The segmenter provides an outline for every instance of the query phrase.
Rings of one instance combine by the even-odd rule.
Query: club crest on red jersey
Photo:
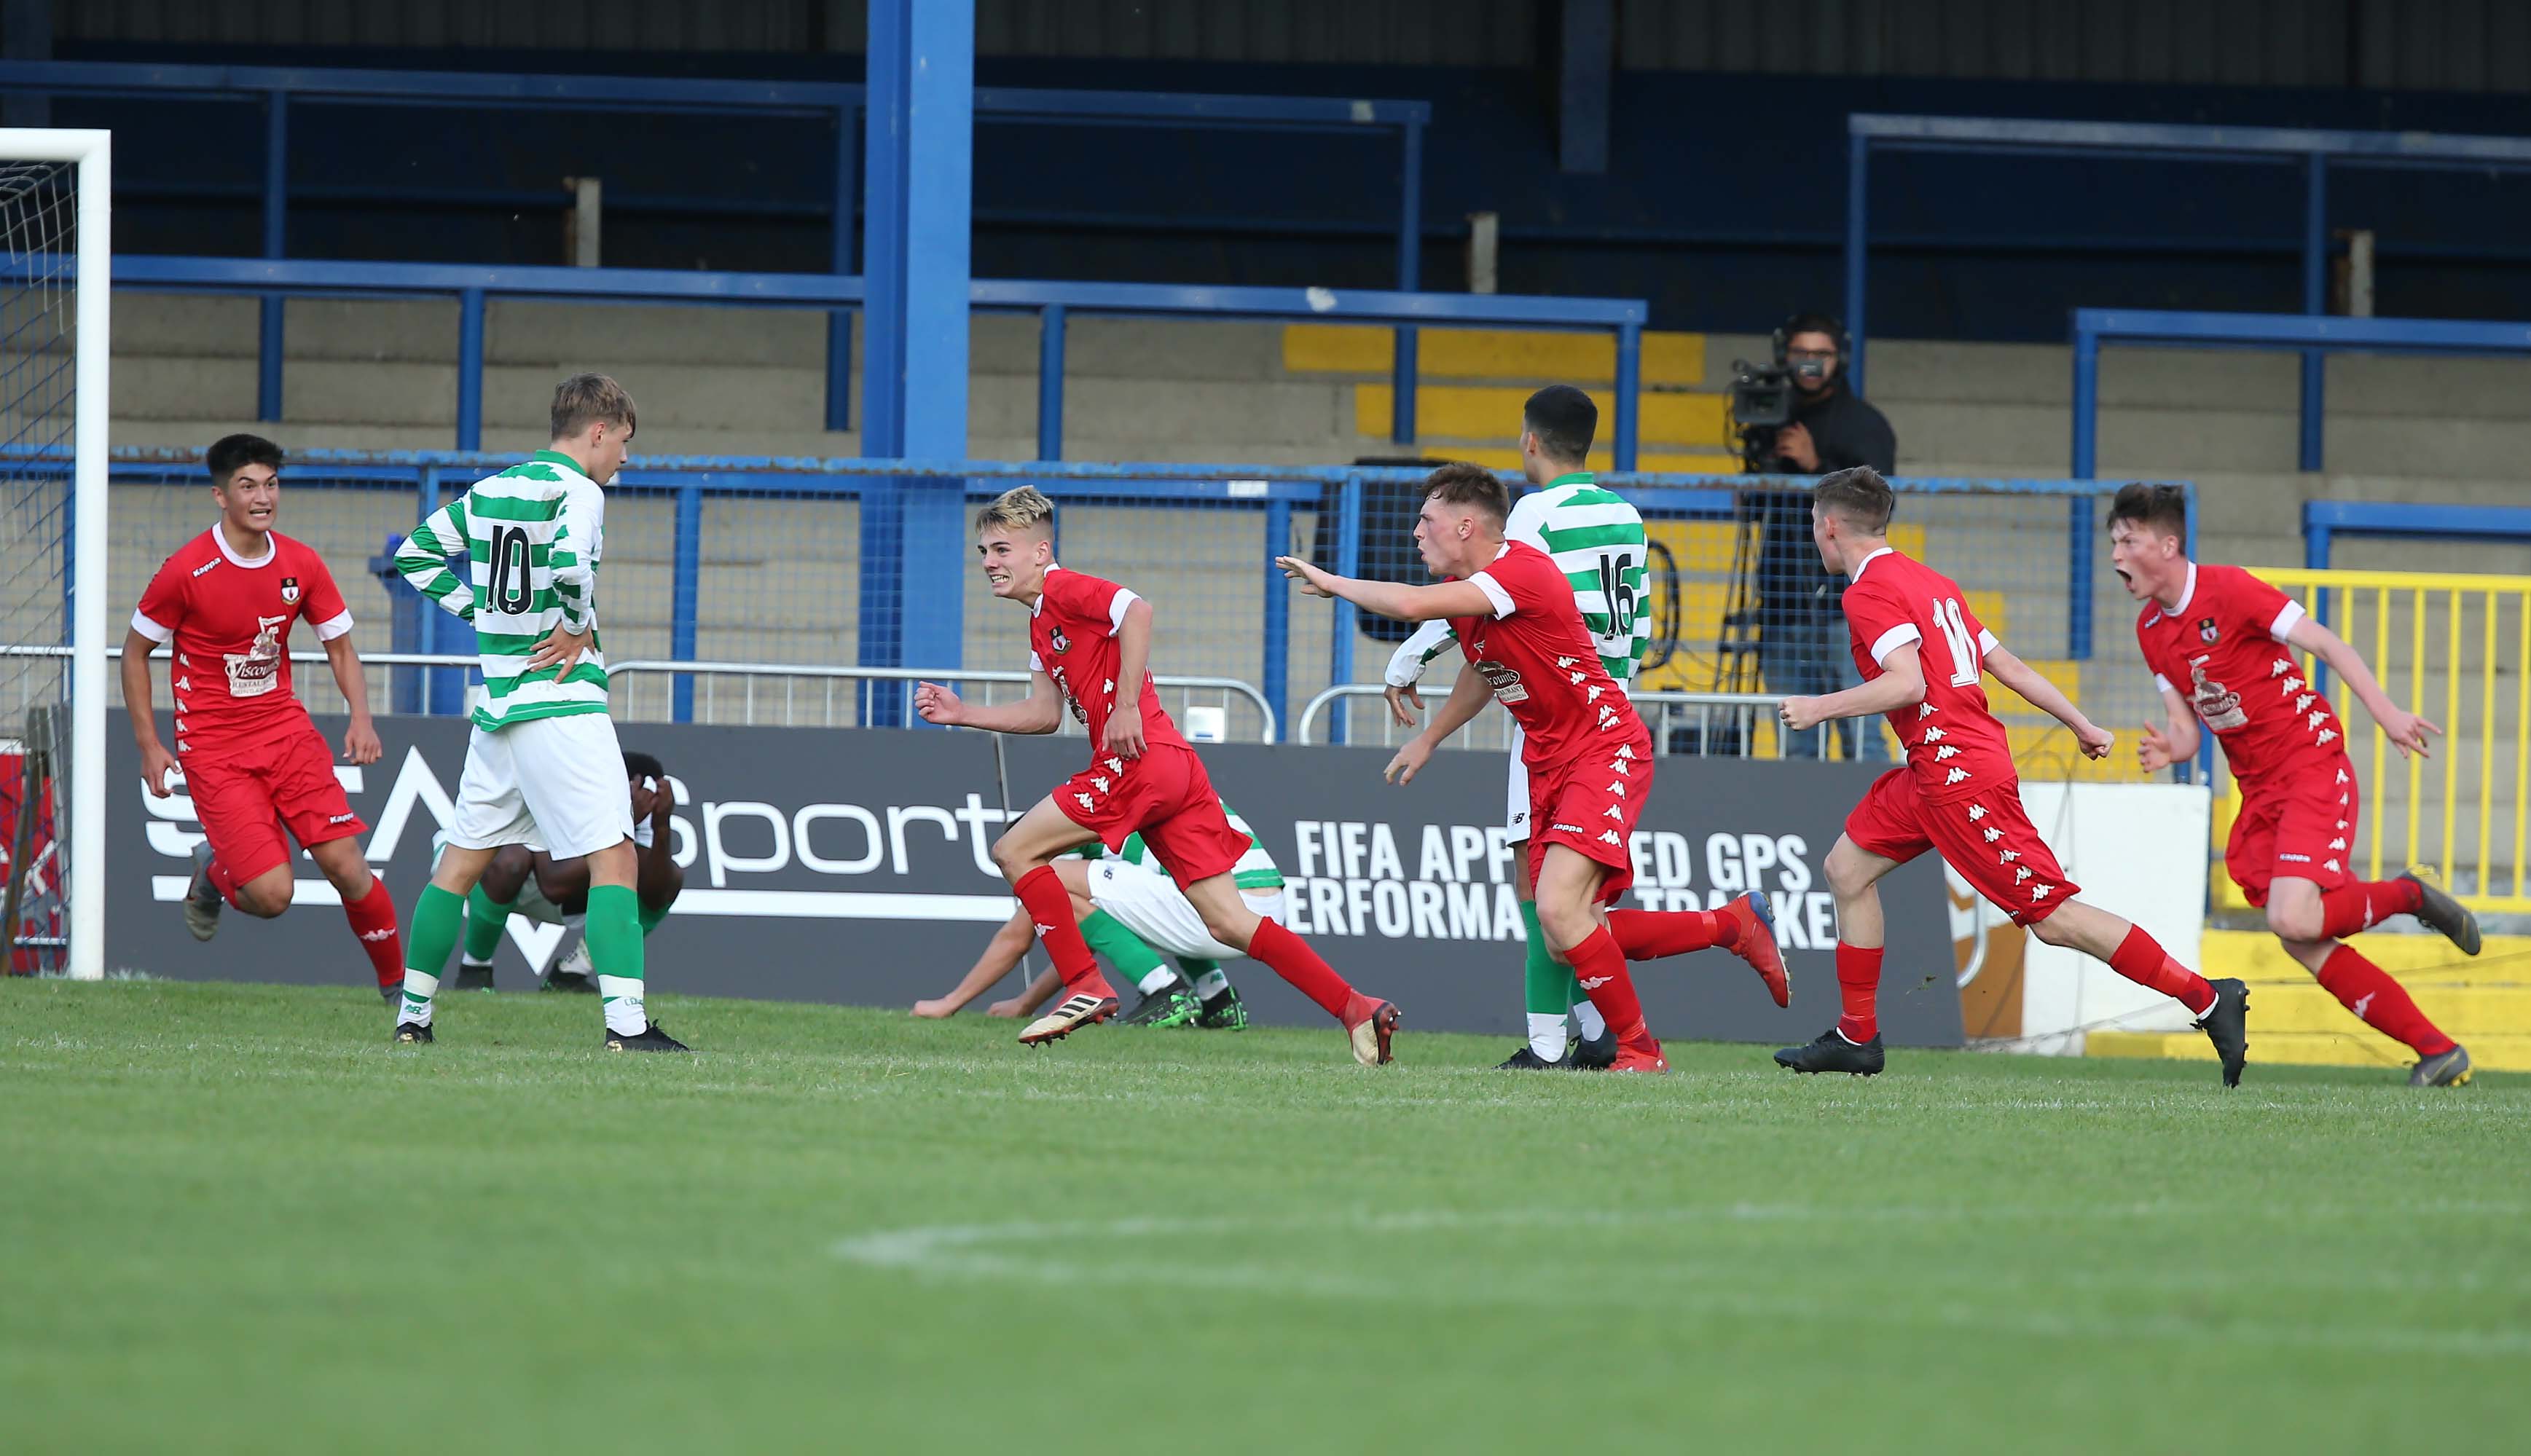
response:
[[[1054,650],[1059,653],[1068,652],[1070,644],[1068,639],[1061,628],[1057,626],[1050,629],[1050,644]]]
[[[2202,643],[2213,645],[2219,641],[2220,633],[2216,619],[2210,616],[2199,620],[2197,627]]]
[[[282,602],[286,605],[296,605],[299,601],[302,593],[300,584],[296,578],[286,576],[281,579],[280,595]]]

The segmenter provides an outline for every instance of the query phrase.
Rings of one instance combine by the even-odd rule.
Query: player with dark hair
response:
[[[1551,385],[1533,393],[1524,407],[1521,445],[1523,475],[1531,486],[1510,509],[1503,535],[1545,552],[1565,576],[1602,666],[1619,689],[1631,688],[1648,645],[1653,615],[1649,600],[1647,533],[1639,512],[1620,495],[1601,485],[1585,468],[1599,414],[1588,394],[1569,385]],[[1525,852],[1514,882],[1525,929],[1524,995],[1528,1040],[1498,1067],[1503,1070],[1604,1069],[1615,1060],[1617,1046],[1599,1011],[1542,933]],[[1415,728],[1424,704],[1415,687],[1430,662],[1455,641],[1448,621],[1427,621],[1395,650],[1385,672],[1386,700],[1398,723]],[[1516,724],[1508,763],[1506,839],[1525,847],[1532,833],[1528,772]],[[1568,1042],[1567,1012],[1583,1033],[1578,1042]]]
[[[385,998],[395,999],[402,980],[397,915],[388,890],[368,866],[357,836],[366,831],[334,774],[331,752],[294,693],[288,640],[297,621],[311,624],[350,714],[343,754],[355,765],[375,762],[383,752],[371,721],[364,672],[350,635],[354,621],[321,556],[273,529],[281,498],[282,449],[257,435],[233,434],[216,441],[205,454],[218,522],[167,558],[145,590],[131,621],[121,660],[122,687],[148,793],[167,798],[169,771],[180,772],[203,829],[182,914],[197,940],[213,938],[223,903],[261,919],[277,918],[291,906],[297,889],[287,835],[309,854],[336,891]],[[173,641],[174,751],[161,743],[152,706],[149,653]]]
[[[1884,936],[1878,879],[1931,849],[1986,897],[2045,942],[2089,953],[2128,979],[2180,1001],[2219,1051],[2223,1085],[2236,1086],[2246,1059],[2246,986],[2238,980],[2208,980],[2179,964],[2142,927],[2084,903],[2026,815],[2004,728],[1990,709],[1980,682],[1984,671],[2072,730],[2087,757],[2107,756],[2114,739],[1979,624],[1955,582],[1890,548],[1885,537],[1895,496],[1877,471],[1859,467],[1825,476],[1813,488],[1814,540],[1825,569],[1849,577],[1844,610],[1861,686],[1823,696],[1787,698],[1779,709],[1786,728],[1797,733],[1832,719],[1884,713],[1905,750],[1906,763],[1880,776],[1851,815],[1824,867],[1836,903],[1839,940],[1834,952],[1844,1016],[1812,1043],[1777,1051],[1776,1062],[1794,1071],[1878,1074],[1885,1065],[1875,1007]]]
[[[939,684],[918,684],[917,707],[928,723],[1042,735],[1057,729],[1066,705],[1090,731],[1092,763],[1008,826],[993,847],[993,859],[1013,884],[1070,995],[1021,1033],[1022,1042],[1035,1045],[1114,1016],[1118,1001],[1087,948],[1053,860],[1094,840],[1117,849],[1138,832],[1195,908],[1214,941],[1264,963],[1340,1022],[1358,1062],[1388,1063],[1399,1012],[1391,1003],[1358,993],[1298,936],[1244,902],[1234,872],[1251,840],[1233,830],[1199,757],[1163,709],[1148,672],[1153,616],[1151,604],[1119,585],[1065,570],[1053,561],[1051,501],[1032,486],[1003,493],[976,517],[981,564],[993,594],[1030,608],[1032,693],[1015,704],[970,705]]]
[[[2395,914],[2413,915],[2473,957],[2481,950],[2481,931],[2469,911],[2413,868],[2390,880],[2361,882],[2352,868],[2361,798],[2340,719],[2293,656],[2308,652],[2340,677],[2402,756],[2425,756],[2438,726],[2392,702],[2358,652],[2278,588],[2237,567],[2193,562],[2186,551],[2186,496],[2178,486],[2136,482],[2119,489],[2108,514],[2112,565],[2141,607],[2136,635],[2165,705],[2165,722],[2143,729],[2138,761],[2149,774],[2190,757],[2199,748],[2201,718],[2221,743],[2243,801],[2223,853],[2226,870],[2290,954],[2358,1018],[2416,1052],[2411,1087],[2459,1086],[2472,1076],[2468,1052],[2429,1019],[2397,981],[2342,939]]]
[[[1632,834],[1655,775],[1651,732],[1604,666],[1564,571],[1544,550],[1504,538],[1509,503],[1501,481],[1482,467],[1454,463],[1432,474],[1414,535],[1427,567],[1444,582],[1430,587],[1341,578],[1291,556],[1276,563],[1309,591],[1403,621],[1448,620],[1469,665],[1428,727],[1399,751],[1385,771],[1391,782],[1411,782],[1438,745],[1475,717],[1490,693],[1521,725],[1530,810],[1526,861],[1544,942],[1569,967],[1618,1041],[1612,1071],[1662,1073],[1666,1061],[1647,1023],[1625,963],[1720,946],[1750,962],[1782,1005],[1787,999],[1767,900],[1747,894],[1714,911],[1608,910],[1633,882]]]
[[[520,843],[499,848],[467,899],[465,927],[455,990],[493,990],[494,957],[513,914],[534,923],[568,927],[584,920],[591,880],[587,857],[559,859]],[[640,929],[646,938],[666,918],[683,888],[684,874],[673,856],[672,816],[675,793],[660,761],[648,753],[623,753],[639,866],[635,882]],[[597,993],[586,936],[543,978],[543,990]]]

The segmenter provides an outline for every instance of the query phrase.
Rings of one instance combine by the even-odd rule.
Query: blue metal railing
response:
[[[523,267],[129,255],[115,258],[113,286],[126,290],[334,297],[453,296],[460,304],[456,448],[480,449],[483,308],[489,296],[599,302],[807,307],[848,311],[863,302],[865,282],[857,276],[597,268]],[[1649,312],[1644,301],[1305,289],[980,279],[970,284],[972,308],[1036,312],[1041,319],[1040,455],[1049,461],[1061,457],[1065,330],[1070,315],[1283,319],[1417,325],[1607,330],[1615,336],[1616,362],[1611,457],[1620,471],[1636,464],[1641,337]],[[1412,438],[1416,406],[1411,373],[1399,376],[1399,426]],[[265,335],[260,372],[277,373],[275,338]]]
[[[2072,476],[2093,478],[2097,466],[2098,354],[2103,342],[2126,342],[2189,348],[2292,348],[2314,361],[2331,352],[2355,350],[2444,354],[2531,354],[2531,324],[2272,314],[2083,308],[2073,313]],[[2301,402],[2302,470],[2320,469],[2320,396],[2306,387]]]
[[[835,125],[834,191],[829,204],[831,272],[844,276],[858,268],[854,221],[861,187],[859,135],[868,95],[858,84],[42,61],[0,61],[0,91],[53,95],[223,98],[261,103],[266,119],[260,193],[262,256],[276,260],[287,256],[290,131],[293,106],[313,103],[832,118]],[[1402,165],[1396,231],[1398,292],[1419,289],[1424,136],[1431,103],[1415,100],[979,87],[973,92],[976,115],[987,121],[1250,129],[1304,133],[1397,133]],[[262,303],[258,419],[281,420],[283,295],[275,291]],[[850,428],[851,322],[840,309],[829,318],[826,429]],[[1410,441],[1417,354],[1414,329],[1399,328],[1396,336],[1397,440]]]
[[[866,490],[893,478],[959,479],[969,500],[982,501],[1017,483],[1033,483],[1063,504],[1227,510],[1256,515],[1263,550],[1252,560],[1262,607],[1256,680],[1276,723],[1290,722],[1290,588],[1271,561],[1290,549],[1294,511],[1335,512],[1336,569],[1359,572],[1367,486],[1417,482],[1425,473],[1416,469],[1140,464],[957,462],[667,457],[634,461],[611,482],[610,494],[671,500],[669,657],[696,661],[703,597],[705,498],[746,497],[858,501]],[[415,521],[437,509],[444,492],[516,463],[511,455],[311,450],[292,454],[289,478],[345,487],[412,491]],[[2069,657],[2089,658],[2092,644],[2091,560],[2101,545],[2089,527],[2098,482],[1915,477],[1891,482],[1907,497],[1992,495],[2067,499],[2083,526],[2071,534],[2064,565]],[[1793,477],[1663,476],[1609,473],[1599,478],[1622,490],[1648,520],[1727,522],[1737,518],[1740,495],[1751,489],[1807,489],[1808,479]],[[188,483],[200,479],[199,460],[188,451],[118,450],[111,476],[121,482]],[[1339,601],[1330,613],[1327,677],[1334,684],[1356,680],[1357,609]],[[441,612],[422,612],[415,650],[442,651]],[[672,685],[672,717],[693,720],[694,679],[680,675]],[[1336,709],[1330,742],[1345,742],[1344,711]],[[60,451],[20,450],[12,456],[59,456]],[[957,663],[912,664],[944,669]]]
[[[1849,116],[1844,323],[1854,343],[1847,372],[1860,389],[1866,345],[1869,167],[1874,150],[1953,153],[2046,153],[2201,162],[2263,162],[2299,167],[2305,183],[2301,237],[2301,299],[2305,315],[2320,316],[2326,308],[2328,276],[2327,181],[2332,166],[2497,173],[2531,172],[2531,139],[2411,133],[1857,114]],[[2302,355],[2300,466],[2305,472],[2322,469],[2323,350],[2309,347]]]

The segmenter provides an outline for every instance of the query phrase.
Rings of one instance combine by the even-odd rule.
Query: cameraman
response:
[[[1762,528],[1757,573],[1760,669],[1768,692],[1797,696],[1827,695],[1859,680],[1844,650],[1841,597],[1845,579],[1826,575],[1811,532],[1810,494],[1805,490],[1756,492],[1753,500]],[[1775,363],[1791,374],[1793,419],[1772,432],[1751,431],[1743,464],[1753,473],[1811,476],[1865,465],[1885,476],[1895,474],[1896,437],[1884,415],[1842,385],[1847,337],[1836,318],[1806,311],[1789,319],[1775,334]],[[1816,731],[1787,738],[1782,753],[1787,757],[1820,757],[1823,736]],[[1857,756],[1856,721],[1848,718],[1833,725],[1846,758]],[[1886,756],[1879,733],[1867,723],[1861,739],[1861,756],[1877,760]]]

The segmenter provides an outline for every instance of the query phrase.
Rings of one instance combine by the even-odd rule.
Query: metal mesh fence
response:
[[[686,672],[640,665],[618,674],[616,711],[628,719],[838,726],[907,722],[906,693],[856,673],[916,615],[955,611],[959,663],[967,674],[1026,673],[1028,613],[992,596],[974,559],[968,523],[975,508],[1014,484],[1033,483],[1057,500],[1057,560],[1133,587],[1155,610],[1153,664],[1171,710],[1230,740],[1290,736],[1311,700],[1336,683],[1377,683],[1399,633],[1292,590],[1269,564],[1276,554],[1302,554],[1373,575],[1420,579],[1406,511],[1419,471],[1096,466],[962,467],[955,532],[937,533],[897,607],[864,588],[865,560],[875,538],[869,503],[885,468],[869,462],[643,461],[610,489],[598,604],[609,662],[727,664]],[[2153,707],[2151,686],[2123,636],[2131,610],[2106,562],[2096,487],[2053,482],[1907,482],[1892,542],[1960,580],[1978,616],[2107,724],[2129,725]],[[1766,538],[1744,479],[1606,476],[1649,519],[1655,644],[1644,688],[1670,693],[1828,691],[1835,682],[1790,681],[1761,610],[1757,563]],[[442,456],[356,457],[317,452],[287,467],[280,528],[327,556],[357,619],[362,653],[464,650],[452,622],[376,570],[391,537],[507,459]],[[112,598],[133,601],[161,559],[214,517],[197,462],[134,453],[116,464]],[[1666,719],[1677,751],[1777,754],[1783,749],[1766,712],[1680,712]],[[2027,771],[2035,778],[2133,773],[2124,756],[2101,766],[2080,761],[2056,725],[1999,694]],[[371,666],[370,693],[378,711],[452,710],[463,670]],[[1383,709],[1325,706],[1316,740],[1394,741]],[[326,674],[300,670],[301,691],[320,712],[339,707]],[[1025,684],[970,677],[962,691],[984,701],[1026,694]],[[1845,658],[1841,619],[1807,648],[1831,669]],[[1427,686],[1445,694],[1456,656],[1435,663]],[[1829,735],[1828,756],[1872,752]],[[421,692],[423,673],[435,671],[452,692]]]

